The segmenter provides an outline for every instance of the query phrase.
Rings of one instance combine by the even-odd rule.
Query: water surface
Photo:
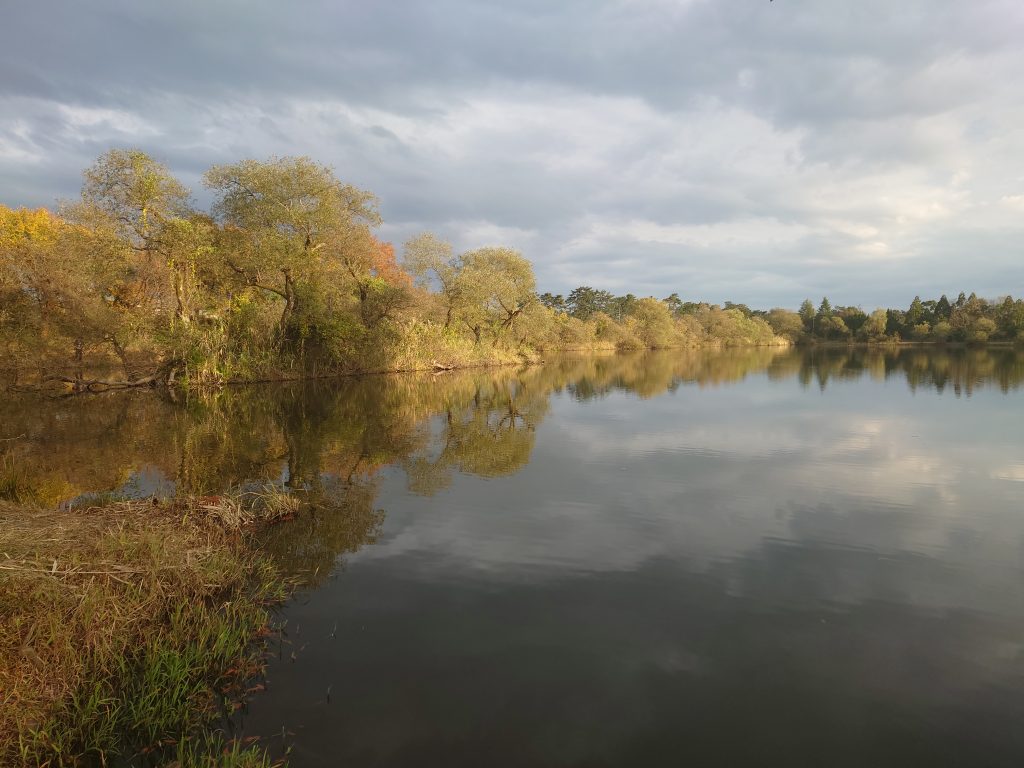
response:
[[[305,586],[284,611],[287,635],[274,650],[266,694],[255,697],[236,722],[242,734],[261,736],[277,753],[290,748],[291,765],[413,766],[860,765],[1021,765],[1024,745],[1024,356],[1011,350],[916,350],[673,352],[628,356],[565,356],[538,367],[232,390],[175,403],[148,393],[0,405],[0,486],[55,503],[91,494],[207,493],[271,482],[317,502],[318,512],[270,531],[265,545]]]

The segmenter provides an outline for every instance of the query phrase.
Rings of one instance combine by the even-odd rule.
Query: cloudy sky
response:
[[[427,228],[466,248],[498,243],[517,247],[535,262],[540,289],[563,293],[580,284],[635,293],[794,306],[807,295],[871,307],[967,289],[988,297],[1024,291],[1021,262],[1024,226],[1024,4],[1018,0],[355,0],[267,1],[32,0],[7,8],[0,31],[0,203],[45,206],[78,193],[81,170],[110,147],[138,146],[165,162],[208,204],[199,177],[211,163],[303,153],[334,167],[341,178],[378,194],[386,223],[381,235],[396,242]]]

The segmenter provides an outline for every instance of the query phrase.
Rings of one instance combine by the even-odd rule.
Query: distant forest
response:
[[[450,244],[427,232],[396,248],[374,234],[381,221],[375,195],[339,181],[331,169],[303,156],[213,166],[203,178],[215,201],[209,211],[198,210],[185,186],[163,165],[139,150],[110,150],[85,171],[81,197],[54,210],[0,207],[0,369],[18,385],[54,384],[80,389],[176,382],[185,386],[374,371],[441,369],[520,362],[546,350],[785,345],[811,341],[1024,341],[1024,303],[1008,298],[992,302],[961,294],[958,300],[914,301],[907,310],[863,310],[805,302],[798,312],[781,309],[761,311],[728,302],[723,306],[666,298],[618,296],[588,287],[577,288],[566,297],[537,293],[532,263],[518,251],[495,244],[456,254]]]
[[[781,307],[768,310],[751,309],[746,305],[726,301],[721,309],[740,312],[745,318],[765,320],[776,334],[796,343],[815,341],[899,342],[912,341],[985,343],[989,341],[1024,342],[1024,301],[1008,295],[991,301],[961,292],[952,303],[946,296],[924,301],[916,295],[906,310],[894,308],[874,310],[869,314],[859,307],[833,306],[826,296],[817,306],[807,298],[796,312]],[[539,298],[544,305],[555,311],[585,320],[597,313],[604,313],[619,322],[630,314],[638,299],[631,294],[616,296],[606,291],[583,286],[575,289],[566,297],[544,293]],[[683,301],[676,292],[662,300],[674,317],[697,316],[715,307],[704,302]]]

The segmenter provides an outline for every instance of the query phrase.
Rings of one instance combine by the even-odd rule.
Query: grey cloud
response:
[[[996,202],[1024,194],[1024,163],[1018,151],[1024,106],[1013,83],[1023,63],[1024,9],[1014,0],[825,4],[804,0],[728,3],[705,0],[647,0],[393,3],[309,2],[290,6],[232,1],[143,4],[112,0],[86,4],[42,0],[20,5],[0,31],[0,202],[39,205],[77,193],[80,170],[111,146],[137,145],[168,163],[206,204],[200,174],[211,164],[274,154],[309,154],[380,197],[389,236],[399,240],[421,228],[433,229],[468,248],[477,236],[506,236],[536,261],[541,290],[567,291],[580,282],[626,291],[789,305],[826,292],[841,303],[905,303],[914,295],[973,289],[986,296],[1011,290],[1024,222]],[[758,241],[758,232],[788,231],[785,239]]]

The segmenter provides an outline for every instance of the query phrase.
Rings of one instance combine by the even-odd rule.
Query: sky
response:
[[[211,201],[200,177],[211,164],[301,154],[331,166],[342,180],[377,194],[384,222],[379,235],[399,245],[417,232],[433,231],[463,250],[490,245],[514,246],[534,262],[539,290],[565,294],[578,284],[638,295],[796,307],[805,296],[872,309],[964,290],[988,297],[1024,293],[1024,3],[1018,0],[300,0],[286,3],[266,0],[33,0],[8,6],[0,29],[0,204],[46,206],[78,194],[82,170],[112,147],[139,147],[169,166],[205,208]]]

